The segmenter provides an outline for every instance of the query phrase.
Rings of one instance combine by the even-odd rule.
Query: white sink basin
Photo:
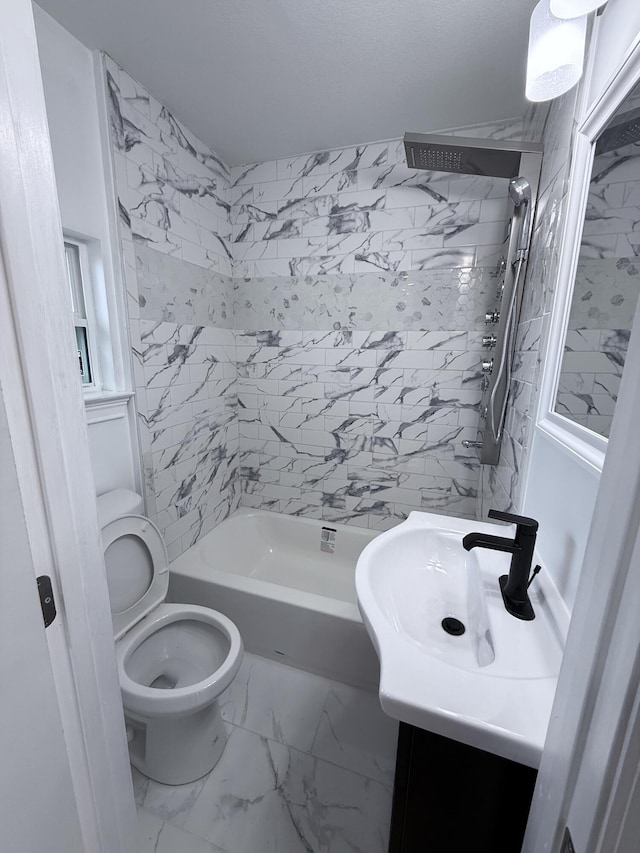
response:
[[[381,662],[380,699],[383,709],[392,717],[536,767],[543,745],[561,659],[566,613],[554,588],[540,572],[530,592],[536,616],[532,622],[521,621],[505,611],[497,579],[508,572],[511,555],[477,548],[467,553],[462,546],[462,537],[473,530],[509,536],[511,528],[415,511],[406,522],[374,539],[361,554],[356,569],[357,602]],[[463,624],[465,633],[452,636],[442,625],[449,618]]]
[[[375,554],[369,562],[368,582],[379,612],[385,616],[393,631],[415,644],[425,653],[451,665],[467,670],[477,670],[491,665],[495,660],[493,641],[477,558],[473,552],[467,553],[460,546],[461,536],[454,532],[429,528],[407,529],[402,524],[403,532],[400,536],[386,535],[380,536]],[[466,629],[463,635],[454,637],[442,628],[443,619],[452,617],[461,621]]]

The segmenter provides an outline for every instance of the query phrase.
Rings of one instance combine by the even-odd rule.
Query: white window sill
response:
[[[101,404],[122,402],[126,402],[134,396],[134,391],[113,392],[105,391],[92,391],[84,392],[84,398],[85,408],[90,408]]]
[[[87,425],[128,418],[128,406],[129,402],[134,396],[133,392],[101,392],[103,393],[85,394],[85,408]]]

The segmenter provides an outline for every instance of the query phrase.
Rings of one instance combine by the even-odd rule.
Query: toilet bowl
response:
[[[165,546],[158,528],[140,513],[143,504],[140,496],[127,490],[118,490],[99,497],[98,504],[114,630],[118,671],[122,695],[131,763],[146,776],[164,784],[177,785],[191,782],[207,774],[221,757],[227,739],[217,699],[230,684],[239,669],[243,651],[242,639],[236,626],[220,612],[196,605],[164,603],[168,587],[168,560]]]

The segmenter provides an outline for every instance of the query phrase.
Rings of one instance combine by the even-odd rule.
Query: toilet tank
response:
[[[124,489],[119,489],[107,492],[97,497],[98,518],[101,530],[113,521],[127,515],[142,515],[144,512],[144,504],[141,496],[133,491]]]

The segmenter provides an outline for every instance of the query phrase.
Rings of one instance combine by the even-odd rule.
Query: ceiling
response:
[[[525,111],[524,82],[529,16],[537,0],[38,0],[39,4],[89,48],[105,50],[230,165],[258,162],[315,150],[401,136],[405,130],[430,131],[521,115]]]

